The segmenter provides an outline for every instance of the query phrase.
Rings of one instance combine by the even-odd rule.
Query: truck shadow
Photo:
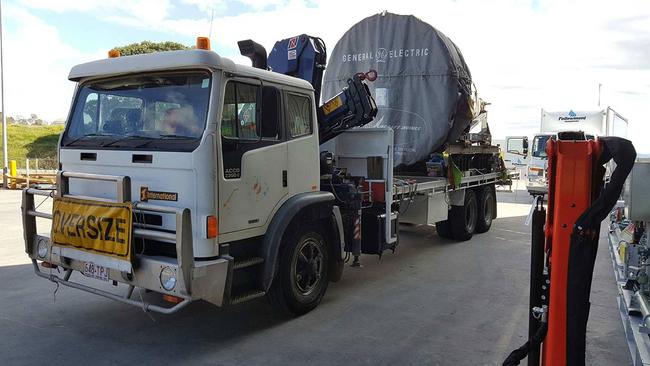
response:
[[[203,301],[192,303],[177,313],[168,315],[144,312],[140,309],[80,291],[55,284],[35,276],[31,264],[0,267],[0,277],[4,280],[0,286],[3,295],[0,299],[0,330],[0,337],[6,339],[8,335],[18,344],[29,344],[34,338],[34,332],[39,333],[39,338],[45,335],[53,335],[43,343],[48,350],[44,354],[57,354],[56,350],[61,348],[76,349],[93,346],[96,342],[108,344],[123,343],[144,345],[148,348],[167,347],[171,345],[189,347],[209,344],[217,349],[254,332],[259,332],[291,319],[274,312],[264,298],[236,306],[220,308]],[[71,279],[80,282],[89,282],[76,272]],[[146,299],[151,299],[151,294],[141,294],[135,291],[132,298],[142,296]],[[38,306],[24,306],[27,302]]]

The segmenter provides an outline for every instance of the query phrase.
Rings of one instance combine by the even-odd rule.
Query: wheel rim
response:
[[[475,228],[477,216],[477,209],[475,200],[470,200],[467,205],[465,214],[466,216],[466,231],[469,233],[473,233]]]
[[[303,240],[298,247],[293,261],[291,277],[295,287],[299,293],[305,296],[309,295],[319,287],[323,273],[323,254],[318,241],[310,237]]]

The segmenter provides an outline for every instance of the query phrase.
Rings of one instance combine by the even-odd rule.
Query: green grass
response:
[[[46,126],[30,126],[15,124],[11,124],[7,126],[8,132],[8,156],[9,160],[16,160],[18,168],[25,168],[25,159],[32,159],[37,158],[48,160],[39,161],[39,168],[52,169],[56,167],[56,151],[59,135],[64,129],[64,125]],[[3,132],[0,129],[0,138]],[[0,151],[0,158],[2,155],[2,151]],[[29,164],[33,167],[32,163]]]

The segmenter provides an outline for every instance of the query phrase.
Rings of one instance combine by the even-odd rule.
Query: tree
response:
[[[143,42],[131,44],[113,48],[119,51],[121,56],[125,56],[132,55],[150,53],[163,51],[184,50],[190,48],[180,43],[169,41],[163,42],[159,42],[143,41]]]

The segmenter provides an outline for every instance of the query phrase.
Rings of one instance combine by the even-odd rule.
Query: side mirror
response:
[[[523,152],[522,152],[524,156],[527,156],[528,154],[528,149],[529,145],[528,141],[528,137],[524,137],[522,145],[523,147]]]

